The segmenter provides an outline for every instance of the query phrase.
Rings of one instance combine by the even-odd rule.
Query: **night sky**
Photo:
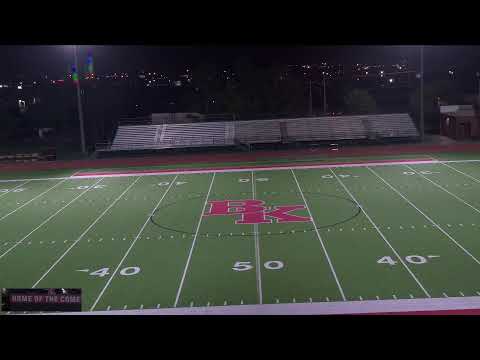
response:
[[[319,63],[323,61],[348,65],[356,63],[381,64],[394,64],[405,58],[412,68],[419,64],[419,46],[338,46],[298,47],[240,46],[231,47],[225,46],[181,46],[177,47],[167,46],[96,46],[81,45],[78,60],[84,61],[90,51],[94,56],[96,73],[105,73],[125,71],[130,72],[141,69],[150,70],[182,71],[186,65],[194,65],[200,62],[216,62],[220,64],[230,64],[237,58],[243,56],[251,57],[255,62],[263,64],[276,63]],[[0,76],[3,80],[20,74],[27,78],[47,73],[52,77],[65,75],[73,62],[73,47],[60,45],[50,46],[10,46],[0,46]],[[480,46],[430,46],[425,48],[425,67],[429,69],[442,69],[452,66],[458,69],[464,68],[469,71],[480,71]]]

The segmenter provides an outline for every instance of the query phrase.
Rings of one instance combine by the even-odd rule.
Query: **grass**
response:
[[[480,271],[480,167],[478,162],[457,162],[442,164],[392,165],[385,166],[233,172],[78,179],[37,180],[26,182],[0,182],[0,287],[56,287],[83,288],[83,310],[110,310],[254,304],[295,303],[479,296],[478,275]],[[265,216],[264,220],[272,223],[236,224],[242,215],[201,216],[210,210],[210,200],[264,200],[267,212],[282,206],[300,206],[288,214],[309,219],[297,222],[276,222],[280,217]],[[38,178],[49,174],[27,174]],[[62,177],[73,172],[57,172]],[[459,158],[446,155],[443,159]]]

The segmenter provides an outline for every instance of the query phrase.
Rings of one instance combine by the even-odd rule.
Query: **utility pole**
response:
[[[323,77],[323,107],[325,115],[327,113],[327,109],[326,94],[326,89],[325,74]]]
[[[86,154],[85,136],[84,129],[84,124],[83,111],[81,98],[80,77],[81,79],[80,72],[78,65],[77,46],[78,45],[74,45],[74,65],[76,70],[78,74],[78,81],[76,81],[77,102],[79,121],[80,126],[81,148],[83,154]]]
[[[309,83],[309,115],[312,116],[313,116],[313,112],[312,97],[312,82],[310,78]]]
[[[422,143],[424,140],[424,131],[425,133],[424,124],[424,48],[423,44],[420,48],[420,63],[421,61],[420,68],[420,136]]]

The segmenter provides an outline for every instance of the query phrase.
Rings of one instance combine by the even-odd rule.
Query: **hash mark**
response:
[[[141,303],[140,309],[143,309],[144,305],[142,304]]]
[[[293,299],[293,303],[296,303],[296,299],[294,297]]]
[[[225,300],[223,305],[226,306],[227,305],[227,301]]]
[[[393,293],[393,297],[396,301],[397,300],[397,296],[394,294]]]
[[[409,294],[409,297],[412,299],[415,297],[411,294]]]
[[[210,302],[207,302],[207,307],[211,306],[210,305]]]
[[[313,302],[311,296],[309,299],[310,304],[311,303]]]
[[[160,304],[157,304],[157,307],[155,308],[159,309],[160,308]]]
[[[443,296],[447,298],[448,298],[448,295],[445,293],[443,293]]]
[[[194,305],[193,300],[190,304],[190,307],[193,307],[193,303]]]
[[[243,300],[242,298],[240,304],[243,305]]]
[[[463,292],[459,291],[461,292],[459,292],[461,296],[465,296]]]
[[[328,303],[330,300],[327,296],[326,299]]]
[[[380,300],[379,296],[377,294],[376,299],[379,300]]]
[[[111,307],[112,306],[108,306],[107,309],[107,311],[110,311]]]
[[[279,303],[279,299],[277,297],[276,299],[276,303],[278,304]]]
[[[124,305],[123,310],[126,310],[127,309],[127,305]]]
[[[480,296],[480,292],[477,291],[476,293]]]
[[[363,301],[363,297],[361,296],[359,296],[359,298],[362,302]]]

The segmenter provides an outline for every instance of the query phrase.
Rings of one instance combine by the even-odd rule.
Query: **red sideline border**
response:
[[[400,144],[380,146],[361,146],[341,148],[337,151],[333,151],[327,148],[314,149],[268,150],[260,150],[250,153],[245,153],[193,154],[182,155],[178,154],[159,154],[155,156],[136,158],[97,159],[87,160],[53,161],[26,163],[10,163],[0,164],[0,171],[24,171],[70,169],[130,167],[173,165],[195,163],[245,162],[252,162],[263,160],[289,158],[294,162],[296,157],[306,159],[320,156],[331,157],[377,156],[386,155],[397,155],[431,153],[460,152],[480,152],[480,143],[469,143],[467,144],[439,145],[409,144]]]

